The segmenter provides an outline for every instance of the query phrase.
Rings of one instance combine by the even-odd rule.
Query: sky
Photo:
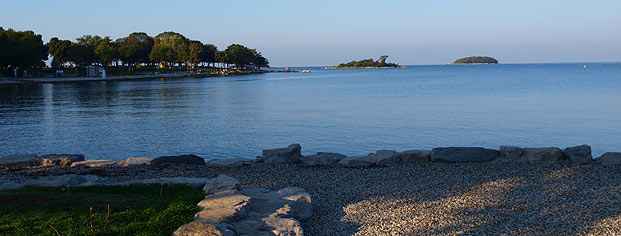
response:
[[[386,0],[379,1],[355,0],[330,1],[266,0],[260,1],[238,0],[216,1],[207,0],[199,1],[182,0],[172,1],[113,0],[103,1],[63,0],[21,0],[3,2],[0,17],[0,26],[17,30],[32,30],[42,35],[46,42],[53,37],[72,40],[85,34],[107,36],[117,39],[133,32],[145,32],[152,36],[165,31],[176,31],[191,39],[214,44],[221,50],[233,43],[239,43],[262,52],[272,66],[325,66],[356,60],[389,55],[388,61],[406,65],[445,64],[466,56],[493,56],[502,63],[612,62],[621,61],[621,0],[578,1],[574,0],[530,0],[510,1],[458,0],[412,1]]]

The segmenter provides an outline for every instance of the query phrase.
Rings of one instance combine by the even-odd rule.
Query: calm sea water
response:
[[[256,157],[262,149],[286,146],[291,143],[301,143],[304,155],[320,151],[337,152],[349,155],[365,154],[380,149],[427,149],[440,146],[477,146],[496,148],[501,144],[533,147],[550,146],[564,147],[585,144],[591,145],[595,156],[608,151],[621,151],[621,64],[605,63],[601,64],[542,64],[443,66],[413,66],[403,69],[343,70],[321,70],[312,67],[312,73],[277,73],[215,78],[104,82],[6,86],[0,87],[0,155],[19,153],[83,153],[89,158],[121,159],[131,156],[156,156],[194,153],[208,158],[223,157]]]

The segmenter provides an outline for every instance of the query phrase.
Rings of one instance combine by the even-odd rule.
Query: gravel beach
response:
[[[313,167],[300,167],[293,165],[281,165],[258,164],[243,167],[167,166],[163,167],[145,166],[121,168],[38,168],[15,171],[0,170],[0,183],[9,181],[22,182],[29,178],[49,175],[72,174],[93,174],[120,181],[142,178],[165,177],[215,177],[220,174],[226,174],[239,179],[244,187],[261,187],[276,189],[291,186],[303,188],[311,195],[313,203],[313,216],[308,220],[301,222],[306,235],[486,235],[494,234],[511,235],[621,235],[621,166],[575,165],[564,162],[542,163],[496,162],[455,164],[443,163],[416,164],[404,163],[395,166],[371,168]]]

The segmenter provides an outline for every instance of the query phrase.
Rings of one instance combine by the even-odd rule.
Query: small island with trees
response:
[[[372,58],[364,60],[356,61],[352,61],[348,63],[343,63],[333,67],[327,67],[321,69],[360,69],[383,68],[406,68],[406,66],[401,66],[395,63],[387,63],[386,60],[389,56],[387,55],[383,55],[376,61],[375,62]]]
[[[498,64],[498,60],[494,58],[485,56],[474,56],[472,57],[468,57],[459,59],[452,63],[449,64],[451,65],[463,65],[482,64]]]

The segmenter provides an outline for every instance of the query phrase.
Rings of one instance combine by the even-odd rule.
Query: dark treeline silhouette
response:
[[[388,57],[387,55],[383,55],[376,61],[372,60],[374,59],[369,59],[357,61],[352,61],[348,63],[343,63],[338,65],[337,67],[345,68],[360,67],[398,67],[399,65],[395,63],[387,63],[386,60]]]
[[[473,57],[468,57],[459,59],[452,63],[455,64],[497,64],[498,62],[499,61],[494,58],[485,56],[471,56]]]
[[[72,41],[54,37],[45,45],[41,36],[31,31],[15,31],[11,29],[6,30],[0,27],[0,69],[6,74],[13,74],[15,69],[24,70],[41,70],[46,67],[44,61],[48,59],[48,53],[52,58],[51,67],[55,69],[82,68],[92,65],[104,67],[108,72],[124,72],[138,70],[193,70],[199,68],[211,67],[245,69],[258,69],[269,66],[268,60],[257,51],[238,44],[229,45],[225,50],[220,51],[212,44],[206,44],[196,40],[191,40],[176,32],[164,32],[152,37],[142,32],[135,32],[125,37],[114,40],[107,36],[103,37],[99,36],[85,35]]]

